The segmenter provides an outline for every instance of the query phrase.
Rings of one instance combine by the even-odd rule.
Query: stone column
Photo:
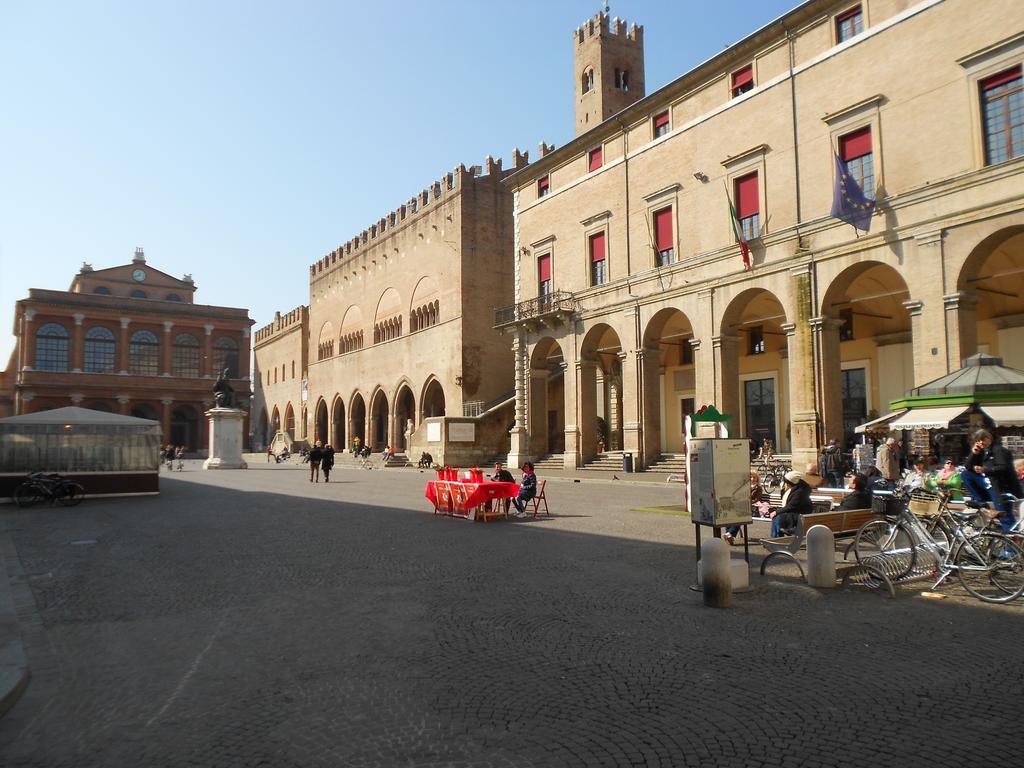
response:
[[[635,468],[639,469],[648,466],[656,461],[661,451],[662,436],[661,431],[661,412],[665,405],[661,401],[661,393],[660,380],[662,372],[662,354],[660,348],[645,348],[638,351],[639,375],[643,407],[642,420],[642,442],[643,446],[642,457],[638,457]]]
[[[909,300],[902,303],[909,313],[911,322],[911,337],[914,360],[914,377],[913,386],[917,386],[942,375],[941,373],[933,377],[928,374],[932,368],[931,359],[939,356],[939,347],[927,347],[927,339],[929,335],[925,330],[925,318],[923,310],[923,302],[918,300]],[[943,368],[945,365],[945,357],[943,354],[942,359]]]
[[[945,263],[944,244],[945,230],[941,229],[914,235],[914,250],[909,252],[905,279],[916,307],[903,303],[911,312],[911,323],[913,331],[914,371],[914,387],[935,379],[959,368],[952,362],[961,355],[960,333],[951,338],[947,332],[948,311],[945,306],[945,295],[955,290],[955,285],[946,287],[942,281],[925,275],[934,275],[936,267]]]
[[[622,352],[616,355],[619,362],[619,373],[613,369],[604,378],[608,406],[607,407],[606,421],[609,434],[608,450],[623,450],[624,434],[622,412],[622,378],[624,374],[624,356]]]
[[[716,322],[713,311],[713,289],[708,289],[697,292],[697,311],[695,317],[691,318],[695,337],[690,342],[694,350],[695,376],[695,406],[698,410],[703,405],[713,404],[722,411],[722,405],[718,398],[717,375],[720,353],[719,345],[711,343],[702,345],[702,340],[715,338]],[[703,348],[703,354],[699,353]]]
[[[713,403],[720,412],[733,416],[730,435],[737,435],[740,423],[739,404],[739,383],[738,346],[739,340],[737,336],[722,334],[711,338],[714,358],[714,396]],[[709,403],[697,403],[697,408]]]
[[[119,366],[119,373],[122,375],[127,375],[130,367],[130,339],[129,326],[132,319],[125,317],[121,317],[120,322],[121,330],[118,350]]]
[[[529,377],[528,398],[529,407],[527,416],[528,422],[528,433],[530,437],[530,451],[534,459],[538,459],[547,454],[550,442],[550,437],[548,433],[547,413],[549,409],[547,398],[547,386],[550,373],[547,369],[535,369],[531,368]]]
[[[171,321],[163,321],[164,332],[161,353],[161,375],[170,377],[172,369],[172,344],[173,340],[172,331],[174,323]]]
[[[72,346],[70,353],[71,371],[74,373],[81,373],[84,367],[84,331],[83,324],[85,315],[81,313],[76,313],[72,315],[75,322],[75,326],[72,337]]]
[[[162,406],[161,419],[161,426],[163,437],[162,442],[165,444],[171,441],[171,407],[173,403],[173,398],[167,397],[160,400]]]
[[[596,362],[592,360],[581,360],[576,362],[576,394],[577,406],[576,410],[579,439],[579,455],[580,467],[596,455],[597,427],[596,421],[597,415],[596,400],[597,378],[597,369]]]
[[[528,389],[527,358],[528,351],[524,332],[520,329],[515,329],[512,346],[514,359],[515,395],[514,425],[510,435],[510,450],[507,461],[511,467],[519,467],[524,462],[529,460],[529,440],[527,426],[528,399],[530,395]]]
[[[822,316],[811,319],[811,326],[814,337],[814,345],[819,351],[819,364],[817,385],[822,419],[822,440],[836,439],[842,445],[843,433],[843,412],[841,379],[840,330],[842,322],[835,318]]]
[[[576,391],[577,384],[575,379],[576,367],[564,359],[560,366],[563,372],[562,386],[563,396],[564,440],[563,463],[564,469],[575,469],[578,465],[578,460],[580,447],[579,422]]]
[[[204,324],[204,328],[205,334],[203,342],[203,358],[201,368],[201,375],[205,378],[217,378],[213,373],[212,340],[212,334],[215,326],[211,324]]]
[[[790,443],[795,467],[801,467],[808,463],[817,461],[819,438],[819,421],[815,398],[815,365],[814,342],[810,321],[813,309],[811,294],[811,268],[809,263],[791,270],[790,298],[787,314],[791,313],[795,321],[782,326],[786,334],[789,369],[789,405],[791,438]],[[780,424],[778,430],[783,431],[785,427]]]
[[[714,380],[715,362],[712,355],[707,354],[708,349],[714,352],[714,346],[708,347],[702,345],[702,339],[694,338],[688,341],[692,349],[694,362],[695,408],[699,409],[703,404],[711,404],[715,402],[715,385]],[[702,347],[705,351],[702,354]]]
[[[33,371],[35,366],[36,344],[35,334],[36,332],[36,325],[35,318],[37,313],[35,309],[29,308],[24,311],[22,319],[23,325],[21,350],[22,360],[21,369],[27,371]]]
[[[130,397],[126,395],[118,395],[116,398],[120,408],[120,413],[123,415],[130,415]]]
[[[963,366],[963,360],[977,352],[977,306],[981,298],[973,293],[964,291],[957,292],[943,296],[945,315],[945,328],[947,343],[947,368],[951,372]]]

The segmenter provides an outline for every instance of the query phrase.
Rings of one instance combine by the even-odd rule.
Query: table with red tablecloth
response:
[[[429,481],[426,487],[425,496],[433,505],[436,511],[455,516],[466,517],[470,519],[484,519],[505,514],[504,504],[492,504],[491,514],[484,511],[477,515],[477,509],[483,510],[488,501],[516,498],[520,486],[516,483],[486,481],[482,482],[454,481]],[[451,490],[451,504],[444,497],[446,488]]]

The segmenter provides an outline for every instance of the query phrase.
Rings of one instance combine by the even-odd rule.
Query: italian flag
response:
[[[729,218],[736,238],[739,244],[744,265],[744,271],[751,271],[751,265],[749,248],[742,234],[742,230],[736,209],[726,189],[729,209]]]

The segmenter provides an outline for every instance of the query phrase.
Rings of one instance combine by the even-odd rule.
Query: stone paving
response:
[[[481,524],[433,516],[422,494],[426,475],[412,470],[335,472],[336,483],[313,485],[298,465],[214,473],[188,462],[186,471],[163,479],[161,497],[88,501],[76,509],[0,510],[0,527],[20,559],[22,589],[33,598],[22,615],[33,678],[26,693],[0,723],[0,764],[15,766],[681,766],[951,766],[1012,763],[1024,744],[1016,719],[1024,686],[1024,656],[1017,651],[1023,608],[987,606],[957,597],[935,602],[906,594],[895,600],[848,590],[816,591],[785,577],[758,578],[729,611],[706,609],[693,591],[693,532],[687,518],[630,510],[675,503],[680,486],[552,480],[548,486],[554,518]]]

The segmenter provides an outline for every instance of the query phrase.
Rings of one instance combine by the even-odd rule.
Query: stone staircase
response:
[[[598,454],[590,461],[585,464],[583,468],[587,470],[614,472],[622,473],[623,469],[623,451],[619,450],[616,451],[607,451]]]
[[[408,458],[406,454],[404,452],[400,453],[395,453],[388,461],[384,463],[384,468],[400,468],[413,467],[414,465]]]
[[[659,458],[648,466],[645,471],[672,474],[681,474],[685,473],[685,454],[679,453],[661,453]]]
[[[564,458],[562,454],[547,454],[534,461],[534,467],[536,472],[541,473],[552,470],[559,471],[564,470]]]

